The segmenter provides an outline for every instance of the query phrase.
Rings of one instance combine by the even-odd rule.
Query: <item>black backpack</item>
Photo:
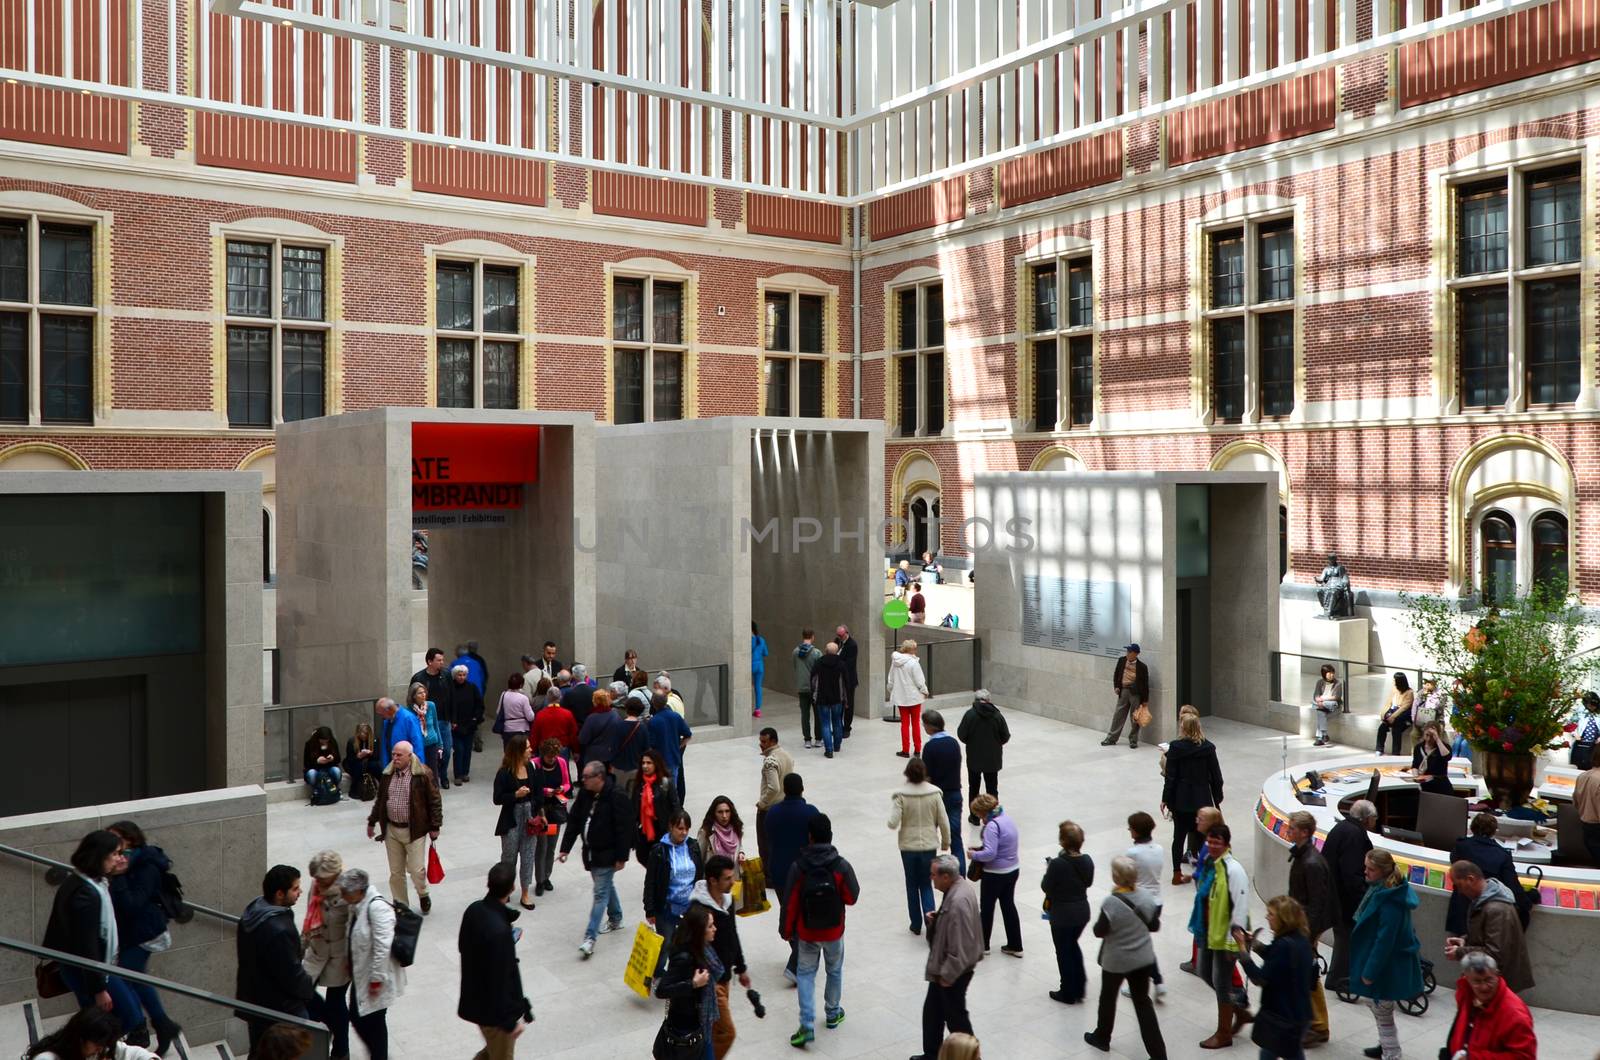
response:
[[[156,897],[156,901],[169,921],[186,924],[194,918],[194,912],[184,901],[181,880],[169,869],[162,872]]]
[[[845,903],[839,890],[832,866],[811,866],[806,871],[802,881],[800,897],[802,922],[811,930],[826,930],[839,927],[843,924]]]
[[[335,804],[342,800],[339,784],[327,771],[319,771],[310,799],[310,804],[314,806],[321,806]]]

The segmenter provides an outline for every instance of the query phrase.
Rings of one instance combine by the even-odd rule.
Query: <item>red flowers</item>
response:
[[[1513,744],[1510,742],[1503,742],[1502,745],[1504,751],[1509,752],[1513,751]]]
[[[1569,733],[1573,732],[1577,729],[1577,725],[1574,721],[1566,724],[1563,728],[1563,731]]]
[[[1491,739],[1499,739],[1502,731],[1496,726],[1491,724],[1487,728],[1487,733]]]
[[[1474,705],[1474,710],[1481,714],[1484,708],[1481,702]]]

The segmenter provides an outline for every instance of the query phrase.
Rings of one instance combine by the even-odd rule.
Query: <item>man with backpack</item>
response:
[[[789,1040],[792,1047],[801,1048],[815,1039],[815,981],[819,963],[826,964],[825,1005],[825,1026],[835,1030],[846,1018],[841,1004],[844,950],[845,907],[856,903],[860,888],[853,869],[833,846],[831,823],[827,815],[819,813],[808,821],[808,843],[789,872],[783,893],[788,896],[783,905],[783,937],[798,940],[797,982],[801,1025]]]

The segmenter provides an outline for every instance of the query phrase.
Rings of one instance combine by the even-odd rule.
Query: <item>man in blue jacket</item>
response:
[[[782,778],[784,798],[767,809],[766,818],[770,863],[763,866],[766,878],[776,888],[781,905],[787,901],[788,895],[784,888],[792,866],[802,850],[810,842],[807,831],[810,820],[819,814],[819,810],[803,798],[803,782],[799,773],[789,773]],[[797,946],[795,939],[790,938],[790,955],[785,974],[792,983],[796,980]],[[780,913],[778,923],[781,934],[786,917]]]
[[[940,712],[933,709],[923,709],[922,724],[929,737],[922,748],[922,757],[927,769],[929,781],[940,788],[949,820],[951,835],[956,838],[951,845],[961,876],[966,873],[965,843],[960,841],[963,810],[962,789],[962,754],[960,742],[946,731],[946,724]]]
[[[412,710],[399,710],[395,701],[387,696],[376,700],[375,709],[383,719],[379,736],[379,748],[382,765],[385,769],[390,761],[392,748],[401,741],[406,741],[414,747],[423,747],[424,742],[420,721]]]

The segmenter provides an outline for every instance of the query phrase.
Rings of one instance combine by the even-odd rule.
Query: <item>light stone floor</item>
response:
[[[1011,711],[1012,739],[999,783],[1004,804],[1022,830],[1024,874],[1018,889],[1026,956],[1018,961],[998,952],[980,965],[969,996],[972,1019],[988,1060],[1102,1056],[1081,1040],[1091,1025],[1098,982],[1092,962],[1090,1003],[1066,1008],[1045,996],[1057,985],[1048,927],[1040,918],[1037,883],[1063,817],[1082,824],[1097,870],[1094,904],[1108,891],[1108,861],[1127,847],[1126,814],[1141,809],[1156,813],[1160,788],[1156,749],[1100,748],[1096,732]],[[925,942],[907,932],[902,875],[893,833],[886,828],[890,792],[899,784],[898,726],[863,719],[842,754],[831,760],[801,748],[794,704],[769,695],[766,721],[778,727],[808,784],[808,798],[832,817],[838,849],[852,862],[862,883],[861,902],[848,912],[843,1004],[849,1018],[833,1032],[820,1027],[808,1053],[824,1057],[899,1060],[919,1051]],[[663,1003],[639,999],[621,981],[639,908],[643,871],[633,864],[619,877],[627,922],[626,934],[601,936],[594,958],[584,962],[576,950],[589,906],[589,879],[575,860],[556,867],[556,889],[522,917],[521,975],[538,1018],[521,1040],[521,1056],[647,1059]],[[397,1057],[470,1058],[481,1043],[476,1029],[455,1017],[460,971],[455,937],[463,907],[481,896],[484,873],[499,854],[489,787],[495,762],[487,754],[477,761],[474,784],[445,791],[445,822],[439,849],[449,877],[438,887],[405,995],[390,1013],[391,1040]],[[735,997],[736,1055],[797,1055],[786,1043],[797,1022],[795,991],[781,977],[787,952],[770,913],[740,920],[741,940],[769,1014],[758,1021],[741,995]],[[1176,970],[1187,954],[1192,887],[1169,888],[1157,949],[1170,989],[1158,1011],[1171,1058],[1218,1056],[1196,1046],[1215,1026],[1213,998],[1199,980]],[[330,846],[383,882],[388,878],[381,845],[364,840],[364,804],[346,802],[325,809],[284,802],[269,809],[269,853],[272,859],[305,867],[313,851]],[[1248,866],[1256,833],[1249,816],[1262,778],[1280,765],[1280,733],[1212,719],[1206,729],[1219,746],[1237,849]],[[716,793],[733,796],[750,825],[758,782],[758,753],[752,738],[690,747],[687,759],[690,810],[697,820]],[[1594,1056],[1600,1020],[1535,1009],[1542,1057]],[[1453,1005],[1443,968],[1434,1004],[1423,1018],[1397,1016],[1407,1057],[1433,1060],[1444,1040]],[[1328,1060],[1355,1058],[1377,1039],[1368,1010],[1330,998],[1333,1041],[1307,1055]],[[1111,1056],[1144,1058],[1130,1002],[1121,999]],[[1290,764],[1327,755],[1291,738]],[[1224,1055],[1255,1057],[1256,1048],[1242,1040]],[[1264,922],[1261,900],[1253,895],[1254,920]],[[1095,941],[1085,933],[1085,948],[1092,961]]]

